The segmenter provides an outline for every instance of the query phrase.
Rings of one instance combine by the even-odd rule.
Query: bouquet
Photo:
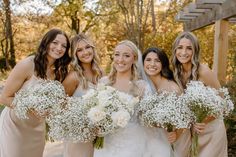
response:
[[[94,126],[89,123],[89,119],[87,116],[88,111],[92,106],[88,106],[93,104],[84,103],[83,99],[80,97],[67,97],[67,102],[65,107],[58,110],[56,112],[53,116],[48,117],[46,120],[49,126],[49,137],[50,137],[54,140],[69,140],[75,142],[87,142],[92,141],[95,139],[96,135],[96,131]]]
[[[190,81],[187,85],[187,87],[184,94],[181,99],[184,104],[187,104],[190,109],[194,114],[194,122],[201,123],[206,117],[211,116],[217,118],[222,118],[226,115],[233,109],[233,105],[232,101],[231,101],[227,91],[224,87],[218,90],[215,89],[204,85],[201,81]],[[198,155],[198,137],[196,133],[194,133],[192,137],[191,156],[193,157],[197,157]],[[220,97],[221,93],[223,93],[224,97]]]
[[[64,88],[60,82],[52,80],[47,80],[39,79],[37,83],[37,84],[31,86],[31,87],[19,90],[15,95],[15,96],[12,103],[15,105],[14,110],[16,114],[17,117],[21,119],[28,119],[28,113],[29,111],[33,111],[36,115],[40,117],[44,117],[47,113],[52,113],[54,110],[56,108],[63,104],[66,97],[65,93]]]
[[[169,132],[174,130],[175,129],[185,128],[189,128],[192,120],[192,115],[188,107],[183,105],[179,99],[178,95],[174,92],[163,92],[150,95],[149,95],[140,101],[138,112],[139,112],[139,117],[142,124],[149,127],[160,127],[164,128]]]
[[[89,106],[95,106],[91,108],[90,108],[87,114],[91,124],[96,127],[97,133],[97,137],[94,142],[94,147],[99,149],[103,147],[104,136],[111,133],[120,128],[124,128],[128,123],[131,117],[131,116],[134,112],[134,108],[135,106],[138,102],[138,98],[136,98],[128,94],[121,92],[120,92],[114,88],[109,86],[105,86],[104,84],[98,84],[97,89],[96,91],[92,89],[89,91],[82,97],[85,103],[85,104],[89,104]]]

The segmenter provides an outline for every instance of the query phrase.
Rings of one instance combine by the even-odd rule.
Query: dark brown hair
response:
[[[64,55],[60,58],[56,60],[54,64],[55,68],[54,72],[55,74],[55,80],[57,80],[61,82],[64,80],[68,72],[68,65],[70,62],[69,52],[70,44],[69,39],[65,32],[62,31],[58,29],[51,29],[46,33],[42,39],[35,55],[34,61],[35,67],[36,76],[41,78],[46,79],[47,78],[46,74],[48,61],[47,58],[48,48],[51,42],[55,39],[58,34],[61,34],[65,36],[67,41],[66,50]]]

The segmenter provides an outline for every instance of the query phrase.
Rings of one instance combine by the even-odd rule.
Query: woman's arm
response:
[[[202,81],[205,85],[213,88],[218,89],[221,87],[216,75],[213,72],[207,65],[202,65],[201,63],[199,70],[199,81]],[[206,117],[203,121],[203,123],[197,123],[193,125],[193,131],[197,133],[198,134],[200,134],[204,132],[207,122],[208,123],[215,119],[214,117],[210,116]]]
[[[77,76],[76,71],[71,71],[66,77],[64,81],[62,83],[65,89],[65,92],[70,96],[72,96],[79,84],[79,81]]]
[[[220,83],[215,73],[206,65],[200,65],[199,74],[199,80],[203,82],[206,86],[209,86],[213,88],[218,89],[221,87]]]
[[[7,79],[3,90],[0,99],[0,103],[12,108],[13,107],[12,103],[15,93],[21,88],[25,81],[29,79],[33,74],[34,73],[33,68],[33,61],[31,57],[29,57],[19,62],[13,69]]]

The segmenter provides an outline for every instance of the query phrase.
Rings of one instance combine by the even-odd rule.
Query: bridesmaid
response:
[[[183,32],[176,38],[173,44],[172,59],[172,63],[174,70],[174,75],[175,79],[178,84],[183,90],[186,88],[186,84],[191,80],[195,80],[202,81],[205,85],[216,89],[220,89],[220,84],[217,78],[211,69],[207,65],[200,64],[199,60],[200,50],[199,43],[195,35],[189,32]],[[199,157],[227,157],[227,139],[225,126],[223,120],[218,119],[214,119],[211,117],[207,117],[203,123],[197,123],[193,125],[193,131],[199,134]],[[186,133],[179,142],[179,149],[184,148],[189,142],[190,133],[186,131]],[[182,150],[183,156],[187,156],[187,147],[184,152]]]
[[[102,76],[102,71],[98,64],[98,57],[93,44],[88,38],[88,37],[83,34],[79,34],[72,38],[71,45],[71,53],[72,61],[71,63],[72,71],[70,71],[66,78],[63,82],[66,92],[69,96],[73,96],[77,97],[81,96],[86,93],[87,90],[95,87],[98,81]],[[82,143],[73,143],[69,141],[65,141],[64,144],[64,157],[92,157],[93,155],[93,146],[92,142]]]
[[[153,92],[159,92],[157,93],[164,92],[175,92],[180,95],[181,91],[179,87],[174,80],[173,73],[170,69],[169,64],[169,60],[165,52],[162,50],[158,48],[154,47],[150,48],[149,48],[144,52],[143,57],[143,62],[144,70],[149,78],[147,80],[150,85]],[[158,144],[155,145],[158,145],[157,149],[161,148],[160,152],[162,152],[161,157],[165,156],[163,148],[170,148],[165,151],[171,151],[169,142],[173,144],[176,141],[177,137],[177,131],[169,132],[168,133],[163,129],[159,128],[155,128],[155,130],[159,132],[159,139],[157,140]],[[167,141],[168,138],[169,144]]]
[[[41,78],[44,79],[57,80],[62,82],[67,74],[67,66],[70,62],[70,58],[68,53],[70,45],[68,37],[65,33],[58,29],[52,29],[45,34],[39,46],[35,56],[31,56],[26,58],[21,61],[14,67],[6,81],[6,83],[0,98],[0,103],[6,105],[5,109],[2,112],[0,120],[0,157],[42,157],[45,141],[45,122],[43,118],[37,117],[32,113],[29,113],[30,118],[25,120],[21,120],[17,118],[13,110],[14,106],[12,102],[14,98],[14,94],[22,88],[26,88],[33,85],[37,83],[37,79]]]

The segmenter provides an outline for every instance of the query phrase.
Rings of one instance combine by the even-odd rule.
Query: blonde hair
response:
[[[80,61],[77,56],[77,47],[80,41],[84,41],[85,42],[91,46],[93,50],[93,56],[94,56],[91,63],[92,67],[92,70],[94,74],[94,80],[96,84],[98,81],[102,76],[102,71],[98,63],[99,63],[99,58],[95,50],[95,47],[91,41],[85,34],[81,33],[79,34],[78,34],[71,39],[71,59],[72,57],[71,65],[72,69],[76,71],[79,79],[80,83],[84,89],[88,88],[88,81],[85,76],[84,74],[84,70],[82,66]]]
[[[124,40],[120,42],[119,42],[116,47],[120,45],[124,45],[129,47],[132,51],[135,57],[135,63],[132,65],[131,70],[131,81],[135,81],[139,79],[138,66],[138,57],[139,49],[137,47],[132,41],[128,40]],[[110,81],[110,84],[114,84],[115,83],[115,79],[117,72],[117,71],[114,66],[114,63],[112,63],[112,66],[111,71],[108,77]]]
[[[186,83],[191,80],[198,80],[199,74],[199,68],[200,64],[199,60],[200,50],[199,42],[197,38],[193,33],[189,32],[182,32],[182,33],[178,35],[178,36],[175,40],[172,46],[172,56],[171,60],[174,72],[174,77],[177,83],[183,91],[184,88],[186,88]],[[184,38],[188,39],[192,43],[193,53],[191,60],[192,65],[191,70],[191,74],[189,78],[188,77],[187,82],[184,82],[183,77],[183,70],[182,65],[178,60],[176,56],[176,51],[178,47],[180,40],[182,39]]]

